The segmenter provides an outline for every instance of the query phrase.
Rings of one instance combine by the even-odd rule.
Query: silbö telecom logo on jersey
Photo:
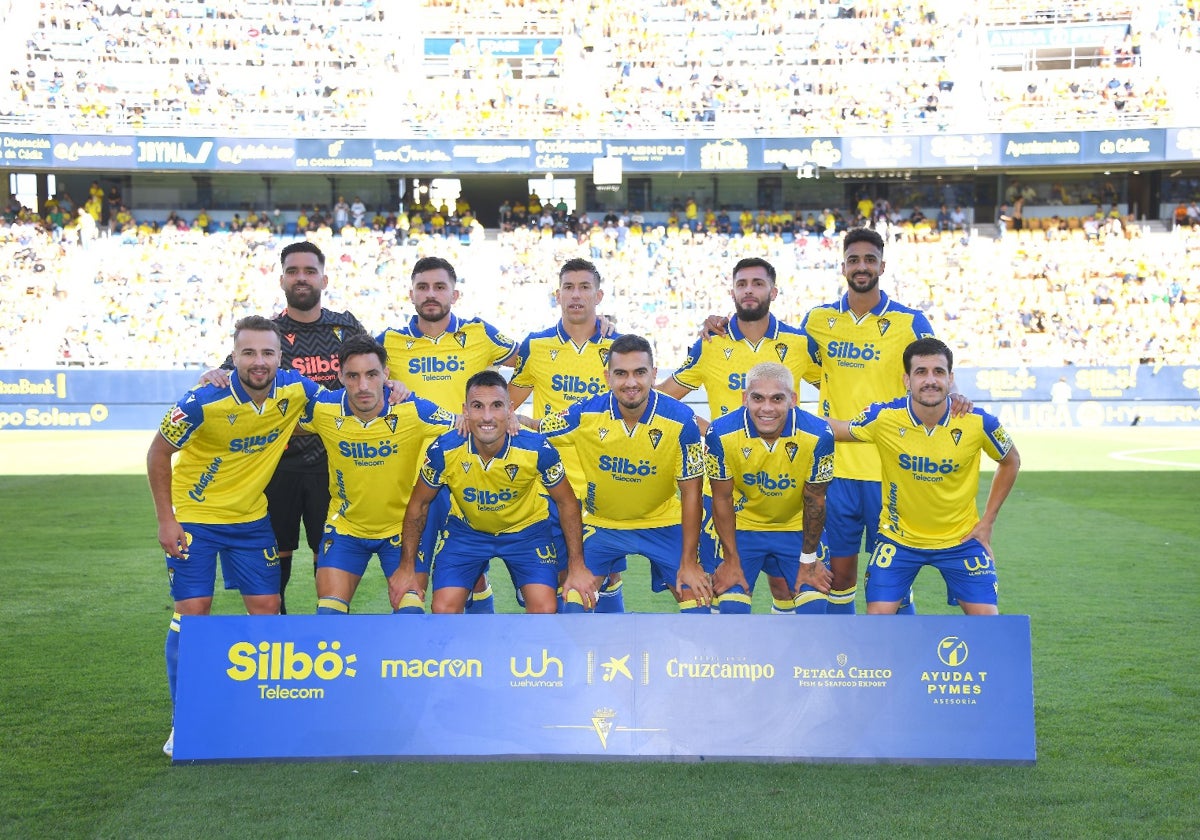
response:
[[[257,681],[258,697],[264,700],[325,700],[327,686],[338,680],[356,677],[357,654],[343,653],[340,641],[317,641],[315,652],[298,649],[296,643],[264,640],[256,644],[248,641],[237,642],[230,646],[227,656],[230,666],[225,672],[230,679],[240,682]],[[312,680],[320,681],[316,686],[311,684]]]

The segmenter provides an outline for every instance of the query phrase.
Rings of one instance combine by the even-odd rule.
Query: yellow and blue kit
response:
[[[599,319],[597,319],[593,335],[581,345],[577,345],[566,332],[561,320],[553,327],[529,335],[519,344],[511,384],[525,388],[531,388],[534,416],[539,419],[547,415],[562,413],[576,402],[608,392],[605,374],[610,346],[619,334],[601,337]]]
[[[177,520],[184,523],[229,524],[257,521],[267,515],[267,505],[264,491],[298,422],[309,418],[321,386],[293,371],[280,371],[260,408],[245,391],[234,370],[226,387],[204,385],[190,391],[170,409],[160,424],[159,434],[181,451],[172,471],[172,499]]]
[[[797,384],[807,376],[811,378],[817,376],[810,356],[809,343],[803,332],[768,315],[769,323],[764,337],[755,343],[746,338],[736,316],[730,319],[727,335],[698,340],[691,346],[684,364],[671,375],[675,382],[690,390],[705,388],[711,418],[714,420],[741,407],[746,384],[745,374],[756,364],[766,362],[783,364],[791,371]]]
[[[820,367],[819,415],[844,420],[857,416],[869,404],[896,399],[904,394],[903,350],[915,339],[933,336],[933,330],[924,313],[894,302],[882,291],[880,303],[859,319],[850,308],[848,293],[838,301],[811,309],[800,328],[808,337],[808,356]],[[880,481],[879,459],[873,448],[840,442],[836,448],[836,477],[868,481]]]
[[[615,396],[609,392],[575,404],[563,415],[543,418],[542,430],[553,444],[573,447],[580,459],[586,481],[583,491],[576,488],[584,503],[585,524],[600,528],[633,529],[680,525],[681,507],[677,494],[677,481],[702,477],[704,468],[703,447],[693,411],[681,402],[659,392],[651,391],[641,418],[630,431],[622,418]]]
[[[913,414],[908,396],[890,402],[873,404],[850,422],[850,432],[857,440],[872,443],[882,462],[882,508],[879,524],[879,534],[903,546],[919,549],[942,549],[958,545],[979,521],[976,498],[978,492],[981,451],[998,462],[1011,450],[1013,443],[997,418],[979,409],[957,418],[951,416],[948,399],[942,419],[931,431]]]
[[[310,419],[301,423],[302,428],[320,436],[328,453],[331,503],[326,520],[338,533],[361,538],[377,539],[399,535],[413,486],[428,443],[454,425],[453,414],[412,393],[402,402],[389,406],[387,391],[379,414],[367,421],[360,420],[351,409],[346,391],[323,393],[317,400]]]
[[[516,350],[516,342],[506,337],[494,327],[478,318],[464,319],[452,314],[446,330],[437,337],[427,337],[419,331],[417,317],[413,316],[405,328],[388,328],[376,338],[387,352],[390,374],[420,396],[451,412],[460,412],[464,403],[466,383],[470,376],[508,358]]]

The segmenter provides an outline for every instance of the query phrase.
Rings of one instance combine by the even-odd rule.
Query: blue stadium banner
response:
[[[1014,49],[1104,46],[1121,42],[1130,28],[1126,23],[1105,24],[1051,25],[1000,27],[986,28],[987,43],[993,50]]]
[[[216,145],[215,137],[139,137],[134,140],[136,152],[135,163],[139,169],[192,170],[212,170],[217,168],[213,152]]]
[[[295,166],[296,149],[294,140],[262,139],[239,139],[218,139],[215,151],[216,168],[226,171],[271,171],[284,172],[293,170]]]
[[[1053,133],[1010,133],[1002,135],[1001,164],[1010,167],[1071,164],[1082,162],[1082,145],[1080,132],[1055,132]]]
[[[0,132],[0,162],[9,167],[34,167],[51,164],[51,152],[54,142],[53,136],[37,134],[19,134]]]
[[[294,141],[296,156],[294,161],[296,170],[349,171],[370,171],[375,168],[375,145],[373,141],[361,139],[330,139],[316,140],[303,139]]]
[[[852,137],[842,138],[842,168],[859,169],[918,168],[921,164],[920,154],[921,148],[919,138],[906,135],[892,135],[872,137]]]
[[[1081,153],[1085,162],[1111,164],[1118,165],[1132,163],[1160,161],[1164,159],[1166,135],[1161,129],[1131,129],[1120,131],[1104,131],[1086,132],[1082,134],[1083,147]]]
[[[1169,160],[1191,160],[1200,159],[1200,128],[1166,129],[1166,140],[1165,157]]]
[[[940,134],[920,137],[920,154],[922,166],[934,168],[953,166],[998,166],[1000,162],[1000,138],[993,134]]]
[[[893,762],[1030,763],[1036,761],[1030,623],[1028,616],[879,618],[738,616],[707,617],[631,614],[598,617],[498,615],[480,621],[456,616],[186,616],[182,623],[174,758],[178,762],[412,757]]]
[[[201,372],[182,370],[161,371],[147,370],[123,371],[65,368],[53,370],[0,370],[0,430],[21,429],[52,430],[132,430],[157,428],[167,408],[188,390],[197,385]]]
[[[480,54],[498,57],[528,57],[551,56],[560,48],[562,41],[558,38],[518,37],[473,37],[468,39],[446,38],[424,38],[424,56],[450,56],[454,54],[454,46],[458,43],[464,55],[468,54],[473,55]]]
[[[53,166],[68,168],[90,168],[101,169],[116,168],[131,169],[136,168],[138,149],[135,139],[131,136],[103,135],[73,135],[69,139],[56,137],[52,149]]]

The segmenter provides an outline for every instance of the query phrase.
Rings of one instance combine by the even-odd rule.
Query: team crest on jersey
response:
[[[287,397],[279,401],[277,405],[278,410],[280,411],[281,415],[286,416],[289,407],[290,401]]]
[[[555,349],[551,349],[549,352],[551,362],[552,361],[556,361],[558,356],[559,350]]]
[[[505,465],[504,471],[510,481],[515,481],[519,469],[517,465],[513,464]]]
[[[733,347],[727,347],[723,349],[723,354],[726,360],[728,360],[731,358],[733,351]]]
[[[781,343],[775,344],[775,350],[778,358],[781,363],[785,360],[788,353],[788,345]]]
[[[827,324],[830,329],[834,328],[837,321],[836,317],[831,317],[827,319]]]
[[[332,546],[334,540],[328,539],[323,542],[322,550],[321,552],[322,556],[326,555]]]
[[[287,333],[284,337],[288,340],[289,344],[294,345],[296,337],[296,333]]]
[[[467,343],[467,335],[462,332],[457,332],[453,335],[454,339],[460,346],[465,348],[465,344]]]
[[[789,441],[785,446],[785,452],[790,462],[794,462],[797,453],[799,448],[797,444]]]
[[[406,350],[411,350],[415,344],[415,340],[410,339],[406,341]]]
[[[742,457],[748,459],[753,451],[750,447],[743,447],[741,450]]]
[[[470,462],[461,462],[461,465],[464,471],[464,475],[470,472],[471,466]]]
[[[606,438],[609,431],[608,428],[602,427],[598,429],[598,435],[600,440],[602,441]]]
[[[390,431],[394,433],[396,430],[398,422],[398,418],[396,415],[389,413],[384,419],[385,424],[387,425]]]
[[[950,433],[955,445],[958,445],[962,436],[962,430],[957,428],[952,429]]]
[[[602,366],[607,367],[610,354],[610,349],[606,348],[600,348],[598,352],[601,360]]]
[[[898,427],[898,433],[900,437],[904,437],[906,433],[907,429],[904,427]]]
[[[885,318],[881,318],[877,321],[878,325],[879,332],[881,336],[885,335],[891,325],[889,320]]]
[[[227,419],[230,425],[234,425],[237,419],[237,415],[233,413],[227,415]]]
[[[662,439],[663,433],[660,429],[649,429],[648,435],[652,448],[656,449]]]
[[[340,431],[344,423],[347,418],[344,416],[337,416],[334,418],[334,422],[336,429]]]
[[[343,338],[343,329],[340,327],[333,327],[333,333],[336,339],[340,342]]]

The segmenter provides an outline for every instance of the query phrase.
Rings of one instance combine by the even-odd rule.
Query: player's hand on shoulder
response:
[[[398,380],[388,380],[385,384],[388,389],[389,395],[389,405],[395,405],[404,401],[413,393],[404,383]]]
[[[705,341],[710,340],[715,337],[724,336],[728,333],[729,318],[717,315],[711,315],[706,318],[700,330],[700,338]]]
[[[199,385],[211,385],[220,388],[228,387],[230,381],[229,376],[229,371],[221,368],[215,368],[204,371],[199,380]]]
[[[972,401],[963,395],[958,393],[951,393],[950,398],[950,413],[952,417],[961,417],[971,412],[974,406]]]

